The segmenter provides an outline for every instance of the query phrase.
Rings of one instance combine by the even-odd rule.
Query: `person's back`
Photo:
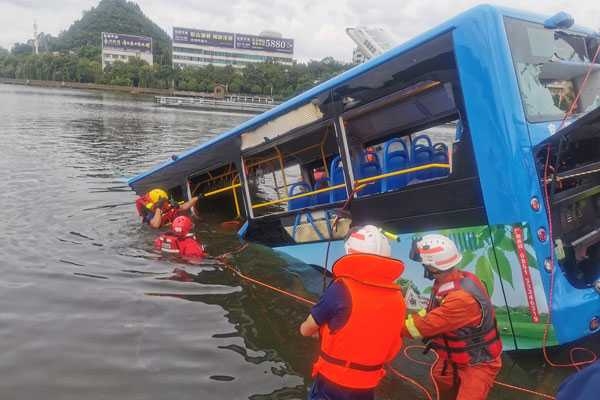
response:
[[[180,216],[174,219],[172,226],[173,231],[164,233],[155,239],[154,246],[156,250],[168,254],[178,255],[183,258],[190,258],[197,259],[201,258],[205,255],[203,246],[197,241],[195,235],[191,231],[193,227],[193,224],[190,218],[186,216]]]
[[[560,386],[556,396],[556,400],[591,400],[600,398],[600,361],[596,361],[593,365],[588,366],[566,379]]]
[[[389,258],[391,250],[386,238],[374,226],[367,226],[351,234],[346,243],[346,255],[335,262],[332,268],[334,281],[327,289],[300,328],[301,335],[309,336],[319,333],[321,341],[321,350],[313,368],[314,383],[309,394],[310,399],[368,400],[374,398],[374,390],[385,374],[384,365],[393,359],[402,346],[402,333],[406,308],[400,288],[395,283],[405,268],[401,261]]]

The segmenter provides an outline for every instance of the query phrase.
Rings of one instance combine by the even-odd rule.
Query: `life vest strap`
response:
[[[450,338],[444,335],[443,338],[445,341],[446,345],[438,344],[440,343],[430,342],[432,348],[436,349],[440,349],[448,353],[464,353],[472,350],[478,348],[485,347],[491,344],[501,338],[497,329],[495,329],[495,335],[489,339],[485,341],[463,346],[459,348],[451,347],[447,344]],[[455,342],[457,340],[464,341],[464,339],[452,338]],[[482,337],[485,335],[479,335]],[[488,331],[486,335],[490,332]]]
[[[376,371],[381,370],[384,366],[384,364],[372,365],[368,365],[357,363],[352,362],[334,357],[322,351],[320,353],[320,357],[326,361],[330,363],[346,367],[357,370],[364,371]]]

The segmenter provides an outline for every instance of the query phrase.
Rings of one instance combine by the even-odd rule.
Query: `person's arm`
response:
[[[316,322],[311,314],[309,314],[305,321],[300,325],[300,333],[302,336],[309,337],[313,337],[317,334],[318,334],[320,328],[318,324]]]
[[[465,326],[474,325],[481,321],[481,308],[475,299],[466,292],[460,290],[448,294],[444,299],[440,306],[427,313],[422,312],[415,314],[411,314],[406,321],[405,327],[410,336],[416,339],[424,337],[427,338],[434,337],[447,332],[450,332]]]
[[[199,199],[199,197],[198,196],[194,196],[189,200],[180,205],[180,210],[184,210],[182,211],[188,210],[196,205]]]
[[[162,221],[162,211],[160,208],[156,208],[154,212],[154,215],[150,221],[149,220],[149,225],[153,228],[157,229],[161,227]]]

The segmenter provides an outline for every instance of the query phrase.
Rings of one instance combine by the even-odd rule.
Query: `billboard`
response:
[[[243,34],[235,34],[235,47],[239,49],[244,49],[275,52],[293,54],[293,49],[294,43],[293,39],[281,38],[274,38],[251,35]]]
[[[173,30],[173,42],[177,43],[203,45],[218,47],[260,51],[293,54],[294,43],[293,39],[267,37],[244,34],[202,30],[175,27]]]
[[[173,42],[178,43],[205,45],[219,47],[234,48],[234,34],[230,33],[183,28],[173,28]]]
[[[102,32],[102,49],[112,49],[137,52],[142,53],[152,53],[152,39],[151,37],[122,34]]]

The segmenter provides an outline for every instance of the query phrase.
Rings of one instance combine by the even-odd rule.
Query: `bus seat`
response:
[[[313,197],[313,204],[316,204],[315,205],[328,203],[330,200],[330,192],[322,192],[324,193],[315,194]],[[329,187],[329,179],[327,178],[323,178],[318,180],[317,180],[314,185],[313,190],[317,190],[322,189]]]
[[[431,163],[433,152],[431,140],[428,135],[420,135],[413,139],[412,148],[412,167],[415,167]],[[425,180],[431,178],[431,170],[424,170],[411,173],[411,178],[421,180]]]
[[[448,149],[447,145],[443,143],[436,143],[433,147],[433,151],[432,162],[440,164],[448,164],[449,160]],[[436,178],[448,176],[450,170],[446,168],[436,168],[431,170],[430,169],[431,176]]]
[[[384,146],[383,169],[384,174],[408,168],[410,159],[409,158],[409,154],[406,143],[401,138],[393,138],[386,142]],[[408,181],[408,176],[406,174],[385,178],[383,181],[383,191],[388,191],[397,190],[407,185]],[[402,149],[390,151],[391,146],[398,143]]]
[[[301,198],[289,200],[288,203],[288,211],[292,210],[305,208],[311,206],[311,196],[307,196]],[[311,190],[310,185],[304,182],[298,182],[291,185],[289,189],[288,196],[290,197],[305,192],[310,192]]]
[[[332,186],[345,183],[344,174],[343,168],[340,156],[336,156],[332,161],[330,165],[330,180]],[[345,188],[340,188],[329,192],[330,198],[329,202],[336,202],[341,201],[347,199],[347,194]]]
[[[377,153],[370,151],[365,151],[361,154],[361,158],[358,164],[358,175],[359,179],[366,178],[374,176],[381,175],[381,169]],[[382,185],[381,180],[377,180],[369,183],[361,190],[358,193],[359,197],[380,193]]]

